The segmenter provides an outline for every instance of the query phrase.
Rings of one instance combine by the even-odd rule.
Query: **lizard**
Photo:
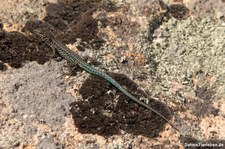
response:
[[[35,29],[31,31],[27,31],[29,32],[35,36],[38,37],[46,44],[56,52],[63,58],[69,62],[71,66],[77,65],[90,74],[100,77],[104,79],[110,83],[120,91],[135,102],[148,109],[152,111],[163,119],[173,128],[180,133],[180,131],[165,117],[156,110],[140,100],[135,97],[130,93],[121,85],[115,80],[107,74],[95,68],[84,61],[77,53],[73,51],[63,44],[54,38],[49,37],[45,34],[40,31],[42,30],[36,29]]]

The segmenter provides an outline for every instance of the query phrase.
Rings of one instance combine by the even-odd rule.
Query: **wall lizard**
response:
[[[72,66],[75,65],[77,65],[83,69],[90,74],[98,76],[104,79],[110,83],[119,90],[123,93],[128,97],[137,103],[146,108],[152,111],[162,118],[176,130],[179,132],[179,131],[170,121],[157,111],[145,103],[135,97],[131,94],[123,87],[116,81],[111,77],[105,73],[93,67],[87,63],[76,53],[64,45],[60,42],[53,38],[51,38],[46,35],[39,30],[37,28],[36,30],[30,31],[32,34],[42,39],[42,41],[43,41],[55,51],[63,58],[67,60]]]

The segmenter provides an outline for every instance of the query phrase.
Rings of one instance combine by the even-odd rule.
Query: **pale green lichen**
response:
[[[205,76],[209,74],[215,76],[216,80],[210,88],[214,90],[217,93],[218,97],[225,96],[225,68],[224,70],[225,62],[225,27],[222,21],[213,21],[208,18],[203,19],[200,21],[189,19],[180,21],[172,18],[168,22],[164,24],[158,29],[160,33],[153,41],[151,45],[151,54],[154,53],[155,54],[154,61],[159,62],[155,73],[157,78],[161,81],[161,84],[156,88],[160,89],[164,89],[169,95],[170,93],[166,91],[171,82],[176,81],[186,86],[181,91],[182,93],[189,92],[193,92],[193,88],[191,85],[191,77],[201,71]],[[204,81],[200,82],[199,86],[206,84],[206,78]]]

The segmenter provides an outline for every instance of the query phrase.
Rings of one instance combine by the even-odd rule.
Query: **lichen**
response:
[[[168,22],[163,24],[155,33],[158,31],[159,32],[154,39],[151,45],[152,51],[155,55],[154,60],[158,62],[158,65],[155,74],[157,79],[161,81],[161,84],[159,88],[169,88],[169,86],[173,81],[178,82],[185,86],[181,91],[182,93],[189,92],[193,92],[194,89],[192,85],[193,77],[197,75],[200,72],[204,74],[205,78],[202,82],[200,81],[198,82],[198,86],[205,85],[210,85],[209,81],[207,80],[207,76],[213,76],[217,80],[209,87],[217,92],[218,97],[225,96],[225,68],[224,70],[225,62],[225,28],[222,21],[216,21],[214,22],[208,18],[205,18],[199,21],[189,18],[186,20],[177,20],[172,18]],[[168,94],[170,94],[167,89],[164,89]]]

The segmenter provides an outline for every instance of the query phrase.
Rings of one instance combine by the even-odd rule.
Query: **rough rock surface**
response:
[[[190,144],[215,145],[219,148],[225,148],[225,102],[225,73],[224,69],[225,61],[225,9],[225,0],[142,0],[97,0],[93,1],[83,0],[2,0],[0,8],[0,119],[0,148],[72,148],[156,148],[196,148]],[[65,60],[58,62],[54,60],[56,56],[52,50],[40,40],[30,35],[26,30],[40,28],[50,36],[54,36],[70,48],[77,51],[83,57],[91,57],[90,63],[106,72],[124,86],[134,95],[150,105],[168,118],[186,136],[182,137],[159,117],[152,112],[142,107],[130,100],[106,81],[88,74],[78,68],[70,76],[65,67],[68,65]]]

